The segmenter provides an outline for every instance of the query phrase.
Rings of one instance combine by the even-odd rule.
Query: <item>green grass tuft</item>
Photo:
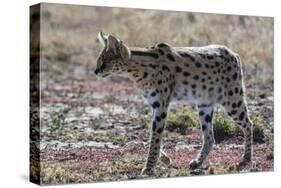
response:
[[[111,141],[114,143],[121,144],[121,145],[125,144],[126,140],[127,142],[128,137],[125,135],[114,135],[112,136],[111,137]]]
[[[65,125],[66,114],[68,113],[69,109],[63,109],[58,112],[54,112],[53,114],[51,114],[50,120],[51,118],[51,123],[49,127],[48,126],[48,131],[51,135],[56,134],[61,134]]]
[[[184,109],[178,112],[171,114],[173,113],[170,113],[167,119],[167,129],[171,131],[174,131],[175,129],[179,129],[181,134],[186,134],[188,129],[197,128],[198,130],[199,126],[199,123],[197,115],[191,108],[184,108]]]
[[[233,121],[229,118],[220,113],[216,113],[213,119],[213,125],[214,135],[216,142],[220,142],[220,141],[224,140],[233,136],[237,133],[238,130]]]
[[[266,129],[265,125],[264,125],[262,120],[261,117],[257,116],[253,116],[255,117],[252,117],[253,129],[253,142],[259,143],[263,143],[264,142]]]
[[[115,144],[121,144],[121,145],[125,144],[125,143],[128,139],[129,138],[125,135],[96,135],[95,137],[95,141],[100,142],[111,142]]]

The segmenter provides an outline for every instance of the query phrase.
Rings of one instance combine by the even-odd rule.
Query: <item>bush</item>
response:
[[[200,128],[198,117],[196,113],[190,108],[185,108],[175,113],[170,113],[167,120],[167,128],[169,131],[173,131],[177,129],[181,132],[180,133],[184,135],[187,134],[187,130],[195,128],[198,129]],[[231,118],[222,114],[223,113],[217,113],[214,115],[213,122],[213,126],[214,136],[217,143],[234,136],[235,134],[239,134],[243,135],[242,131]],[[265,138],[267,133],[266,128],[260,116],[254,116],[252,117],[251,117],[253,125],[253,142],[258,143],[263,143],[265,142]]]
[[[243,135],[242,131],[236,124],[236,123],[229,118],[228,117],[224,117],[220,114],[219,113],[215,115],[213,122],[215,139],[218,142],[233,136],[236,134],[241,134]],[[263,143],[265,142],[266,132],[266,128],[262,121],[261,117],[257,116],[253,116],[255,117],[251,117],[253,126],[253,142],[256,143]]]
[[[214,135],[216,142],[220,142],[220,141],[224,140],[233,136],[237,133],[238,129],[234,122],[229,118],[228,117],[224,117],[221,113],[216,113],[216,114],[213,119],[213,125]]]
[[[265,128],[266,130],[264,123],[263,125],[262,119],[258,116],[256,116],[252,118],[253,128],[253,142],[260,143],[264,143],[265,135]]]
[[[187,132],[188,128],[199,128],[199,123],[197,115],[191,108],[185,108],[180,111],[172,114],[173,113],[170,113],[167,119],[167,129],[170,131],[174,131],[175,129],[179,129],[180,133],[184,135],[188,133]]]

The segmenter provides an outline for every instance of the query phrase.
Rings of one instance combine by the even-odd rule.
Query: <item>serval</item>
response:
[[[212,127],[212,121],[215,104],[223,107],[227,113],[237,124],[242,130],[244,134],[244,151],[243,160],[241,160],[240,165],[244,165],[252,161],[252,124],[249,118],[245,97],[245,92],[243,78],[242,66],[239,55],[224,46],[218,45],[211,45],[200,47],[174,47],[166,43],[160,43],[148,48],[132,48],[127,46],[119,39],[111,35],[100,33],[98,35],[99,42],[102,44],[102,49],[97,59],[95,74],[102,77],[115,74],[129,78],[133,81],[152,109],[152,123],[149,152],[145,167],[142,171],[142,174],[152,175],[159,156],[161,161],[169,165],[171,161],[161,148],[161,141],[170,102],[174,100],[180,100],[191,103],[197,106],[198,110],[198,114],[203,135],[203,142],[202,147],[197,157],[190,162],[190,168],[193,169],[200,167],[208,155],[214,143],[214,137]]]

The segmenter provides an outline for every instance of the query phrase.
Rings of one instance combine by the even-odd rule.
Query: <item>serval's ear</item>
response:
[[[98,35],[98,39],[100,43],[103,47],[106,47],[107,45],[108,36],[102,32],[99,32]]]
[[[118,39],[111,35],[108,36],[107,45],[107,50],[112,50],[116,55],[119,54],[120,48],[120,44],[118,40]]]
[[[114,54],[119,55],[124,59],[122,60],[128,59],[130,56],[130,51],[128,47],[124,44],[123,43],[123,42],[111,35],[109,35],[108,38],[107,49],[111,50],[115,53]]]
[[[122,60],[128,61],[126,60],[130,59],[131,55],[131,51],[130,51],[129,47],[127,47],[121,40],[120,44],[121,48],[120,46],[120,51],[121,57],[124,59]]]

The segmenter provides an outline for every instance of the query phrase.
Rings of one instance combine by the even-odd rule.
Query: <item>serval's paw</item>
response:
[[[149,168],[146,168],[146,167],[142,169],[141,174],[143,176],[145,176],[148,175],[146,176],[153,175],[153,169]]]
[[[201,166],[202,163],[197,159],[195,159],[191,160],[191,162],[189,164],[189,168],[191,169],[195,169]]]

